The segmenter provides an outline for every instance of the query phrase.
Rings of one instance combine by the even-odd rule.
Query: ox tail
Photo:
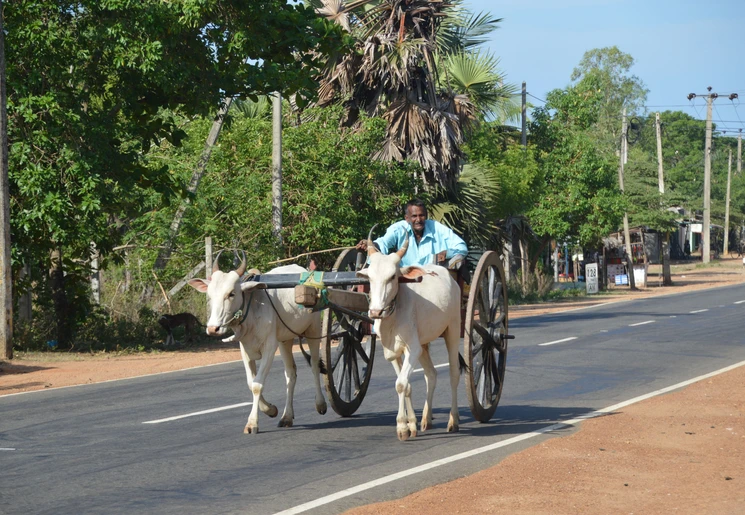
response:
[[[461,374],[468,372],[470,370],[465,360],[462,355],[463,354],[458,353],[459,365],[459,370]]]
[[[299,339],[299,345],[300,349],[308,365],[311,365],[311,357],[309,353],[305,349],[302,343],[302,339]],[[326,374],[327,372],[324,361],[321,359],[319,359],[319,372],[322,374]]]

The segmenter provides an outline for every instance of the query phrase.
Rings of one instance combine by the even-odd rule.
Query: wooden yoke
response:
[[[363,312],[367,311],[369,305],[367,295],[363,293],[341,289],[335,289],[331,288],[326,290],[326,296],[328,303],[337,305],[346,308],[350,310]],[[321,290],[315,286],[301,285],[295,285],[295,299],[296,303],[309,308],[313,308],[322,309],[326,307],[324,302],[321,298]]]
[[[325,290],[327,302],[353,311],[364,312],[368,311],[369,305],[368,297],[366,293],[343,289],[329,288]],[[315,286],[303,284],[298,284],[294,286],[295,296],[295,302],[308,308],[321,309],[325,308],[325,301],[322,300],[321,289]],[[422,277],[418,277],[414,279],[407,279],[400,276],[399,283],[421,282]]]

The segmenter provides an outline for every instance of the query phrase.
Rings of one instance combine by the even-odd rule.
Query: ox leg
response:
[[[410,416],[416,417],[411,396],[411,384],[409,384],[406,390],[405,405],[406,414],[407,420]],[[398,378],[400,376],[402,367],[402,361],[400,357],[396,357],[391,362],[397,377]],[[411,436],[416,437],[416,431],[415,431]],[[416,423],[414,426],[416,430]]]
[[[292,350],[293,340],[281,342],[280,347],[280,353],[284,362],[284,366],[286,383],[286,398],[284,411],[277,427],[292,427],[294,418],[294,409],[293,405],[294,389],[296,384],[297,374],[297,369]]]
[[[265,407],[269,409],[274,408],[274,414],[266,413],[271,416],[276,416],[276,407],[263,401],[262,395],[265,382],[272,363],[277,345],[275,341],[274,345],[267,345],[263,354],[263,358],[259,366],[258,371],[249,382],[254,401],[244,431],[247,434],[256,434],[259,432],[258,417],[258,410],[260,406],[263,412]],[[253,373],[255,365],[246,352],[241,342],[241,349],[247,373]]]
[[[457,389],[460,378],[459,354],[460,336],[460,328],[459,324],[451,324],[445,332],[445,340],[449,361],[449,371],[451,391],[451,407],[449,420],[447,428],[447,432],[459,432],[459,417],[457,399]]]
[[[315,399],[315,406],[318,413],[324,415],[327,411],[327,404],[322,392],[321,382],[320,359],[320,339],[307,339],[311,360],[310,364],[316,390]],[[320,331],[315,334],[320,334]]]
[[[423,345],[421,355],[419,361],[424,371],[427,393],[421,420],[421,432],[433,427],[432,420],[432,408],[433,400],[437,379],[437,373],[431,358],[429,351],[429,345]]]
[[[408,345],[408,351],[404,353],[404,358],[400,373],[396,382],[396,390],[399,395],[399,409],[397,417],[397,432],[399,440],[404,441],[410,437],[415,437],[417,433],[416,414],[411,410],[407,414],[405,408],[407,395],[407,391],[410,396],[410,377],[413,370],[413,364],[417,362],[421,354],[421,347],[418,342]]]
[[[242,356],[247,377],[247,381],[249,390],[252,391],[253,378],[257,375],[256,367],[256,361],[248,357],[248,356],[241,342],[240,347]],[[276,406],[265,400],[263,393],[259,398],[258,406],[260,410],[268,416],[272,418],[276,417],[278,413],[278,410]]]

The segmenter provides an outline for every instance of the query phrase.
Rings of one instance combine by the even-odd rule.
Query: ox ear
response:
[[[264,283],[252,281],[246,281],[241,283],[240,287],[243,292],[252,291],[258,289],[267,289],[267,285]]]
[[[420,277],[424,276],[427,272],[419,266],[406,266],[400,268],[401,277],[402,277],[408,280],[415,280]]]
[[[197,290],[203,293],[207,293],[208,285],[210,284],[210,280],[204,279],[192,279],[187,283]]]
[[[356,271],[356,276],[359,277],[369,278],[369,268],[364,268],[366,269],[363,269]]]

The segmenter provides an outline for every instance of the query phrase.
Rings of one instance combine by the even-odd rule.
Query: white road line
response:
[[[676,315],[671,315],[670,318],[675,318],[678,316]]]
[[[694,314],[708,311],[708,309],[702,309],[700,310],[696,310],[688,312],[691,314]]]
[[[572,419],[545,427],[532,432],[526,433],[498,442],[447,457],[355,486],[288,509],[274,514],[277,515],[292,515],[304,512],[388,483],[464,459],[504,447],[570,426],[575,425],[585,420],[613,412],[625,407],[671,391],[676,390],[697,382],[729,371],[745,365],[745,360],[728,367],[640,396],[628,400]]]
[[[0,448],[0,451],[14,451],[17,449],[13,448]]]
[[[577,339],[579,337],[569,337],[567,338],[566,338],[549,342],[538,344],[540,346],[546,346],[565,342]]]
[[[734,304],[740,304],[745,303],[745,300],[742,300],[734,302]]]
[[[435,365],[434,367],[435,369],[449,366],[449,363],[442,363],[444,364]],[[423,372],[423,368],[417,368],[419,369],[414,369],[413,372]]]
[[[154,420],[142,422],[144,424],[156,424],[180,419],[211,413],[227,410],[234,409],[241,407],[252,405],[252,401],[243,403],[220,407],[197,412],[190,413],[182,415],[170,417],[162,419]]]
[[[655,322],[655,320],[650,320],[646,321],[632,324],[629,325],[629,327],[641,326],[642,325],[650,324]]]

